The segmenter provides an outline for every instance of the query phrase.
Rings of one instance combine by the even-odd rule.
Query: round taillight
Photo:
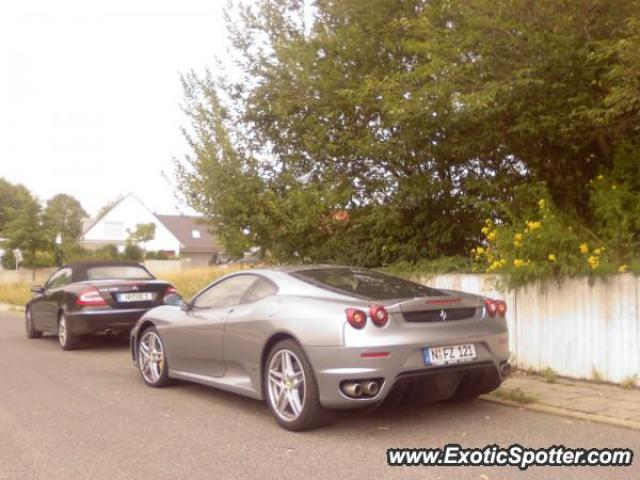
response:
[[[361,310],[352,308],[348,308],[346,311],[347,320],[352,327],[358,329],[362,329],[365,325],[367,316],[365,312]]]
[[[497,306],[497,302],[493,300],[489,299],[488,298],[485,302],[486,310],[489,316],[491,317],[495,317],[498,308]]]
[[[387,310],[383,306],[377,305],[372,305],[369,311],[372,322],[379,327],[385,326],[388,321],[389,317]]]
[[[498,314],[502,317],[504,317],[506,315],[507,307],[506,303],[502,301],[497,301],[496,304],[496,309]]]

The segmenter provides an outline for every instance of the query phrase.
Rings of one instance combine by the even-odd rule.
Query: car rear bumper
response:
[[[422,354],[423,344],[380,346],[373,348],[351,347],[306,347],[305,350],[313,367],[320,393],[320,401],[324,407],[338,409],[362,407],[380,403],[399,389],[410,390],[425,401],[442,400],[451,397],[455,392],[458,386],[465,382],[476,382],[486,386],[487,392],[496,388],[509,373],[508,362],[509,354],[505,333],[480,339],[468,340],[475,345],[477,356],[473,361],[444,366],[425,366]],[[379,392],[371,397],[352,398],[346,395],[341,388],[344,382],[353,381],[359,382],[371,379],[381,380]],[[389,353],[385,356],[363,358],[361,354],[384,353]]]
[[[108,330],[128,331],[133,328],[140,317],[150,309],[123,309],[121,310],[93,310],[74,312],[67,312],[65,316],[69,330],[72,334],[79,335],[98,333]]]

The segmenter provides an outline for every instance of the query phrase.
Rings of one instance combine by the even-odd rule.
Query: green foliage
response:
[[[421,276],[428,276],[451,273],[470,273],[473,269],[473,263],[470,257],[443,257],[432,260],[425,260],[413,263],[404,261],[395,263],[381,269],[383,271],[390,274],[411,279],[414,279]]]
[[[22,267],[30,267],[51,266],[56,264],[53,257],[47,253],[53,250],[53,240],[49,231],[44,228],[42,221],[42,208],[37,199],[31,197],[26,200],[19,210],[15,211],[13,218],[5,226],[2,233],[6,240],[3,246],[7,249],[19,249],[23,255]]]
[[[163,251],[151,251],[145,253],[144,258],[148,260],[168,260],[173,257],[170,256],[170,255]]]
[[[640,382],[638,374],[634,374],[625,378],[621,383],[621,387],[625,389],[635,389],[640,388]]]
[[[611,170],[605,175],[599,175],[590,182],[590,187],[587,191],[590,216],[589,221],[563,211],[553,203],[548,188],[543,185],[530,185],[519,187],[510,202],[500,204],[502,221],[498,222],[488,219],[482,230],[484,238],[480,245],[472,250],[479,271],[506,273],[508,285],[517,286],[532,281],[553,277],[585,275],[602,275],[620,272],[640,272],[640,149],[625,147],[615,158]]]
[[[33,198],[30,193],[23,185],[14,185],[0,177],[0,238],[2,235],[3,230],[10,221],[14,219],[20,209]]]
[[[236,257],[256,245],[264,258],[276,261],[325,261],[377,266],[463,255],[485,238],[479,234],[487,218],[497,231],[493,250],[508,262],[516,282],[555,275],[603,272],[637,253],[631,221],[619,218],[635,198],[634,186],[620,194],[616,204],[605,205],[596,192],[602,185],[589,183],[600,175],[609,180],[616,159],[636,136],[640,112],[639,75],[640,1],[497,0],[383,0],[315,1],[311,10],[305,1],[261,0],[230,10],[228,26],[239,70],[238,81],[192,74],[183,77],[192,153],[176,166],[180,187],[190,205],[204,214],[228,251]],[[591,249],[607,245],[594,270],[577,248],[586,241]],[[526,257],[505,250],[517,233],[527,234]],[[545,190],[532,202],[523,197],[524,185]],[[536,203],[545,198],[549,217],[542,219]],[[543,222],[540,228],[525,232],[527,222]],[[530,209],[526,213],[515,208],[519,201]],[[547,259],[557,250],[558,262]]]
[[[136,224],[134,231],[129,231],[128,242],[136,245],[141,243],[144,245],[155,238],[155,233],[156,227],[155,223],[150,223],[146,224]]]
[[[534,396],[527,393],[520,387],[514,388],[501,388],[491,393],[491,395],[503,400],[517,403],[522,404],[528,404],[535,403],[539,400]]]
[[[6,250],[2,255],[1,259],[0,257],[0,262],[3,268],[8,270],[12,270],[16,269],[16,259],[13,250]]]
[[[124,259],[129,260],[138,261],[142,261],[144,257],[144,252],[141,248],[134,244],[128,243],[125,247],[124,251],[121,257]]]
[[[75,243],[80,237],[82,233],[82,220],[87,214],[78,200],[71,196],[66,194],[57,194],[48,201],[43,216],[43,227],[51,232],[54,237],[60,235],[63,247],[67,243]]]
[[[547,383],[556,383],[557,379],[557,375],[555,371],[550,367],[544,367],[539,373],[541,380]]]

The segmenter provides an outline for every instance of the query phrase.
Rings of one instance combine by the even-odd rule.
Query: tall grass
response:
[[[176,272],[160,274],[157,275],[158,278],[171,282],[176,288],[185,301],[190,299],[193,295],[218,278],[224,275],[249,268],[247,265],[228,265],[224,266],[208,267],[187,270]]]
[[[248,266],[242,265],[232,265],[228,266],[208,267],[155,275],[160,279],[166,280],[172,283],[185,300],[189,299],[196,293],[216,279],[229,273],[249,268]],[[25,282],[0,283],[0,303],[5,303],[15,305],[25,305],[32,295],[30,288],[30,284]]]
[[[32,293],[30,290],[30,285],[27,283],[0,283],[0,303],[5,303],[15,305],[20,305],[24,306],[31,297]]]

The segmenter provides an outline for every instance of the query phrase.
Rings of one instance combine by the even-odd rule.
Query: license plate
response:
[[[426,366],[434,365],[434,366],[455,364],[470,361],[476,359],[476,352],[474,344],[465,344],[461,345],[423,348],[422,350],[424,362]]]
[[[156,295],[152,292],[132,292],[130,293],[121,293],[117,294],[118,302],[124,303],[129,302],[137,302],[152,301]]]

